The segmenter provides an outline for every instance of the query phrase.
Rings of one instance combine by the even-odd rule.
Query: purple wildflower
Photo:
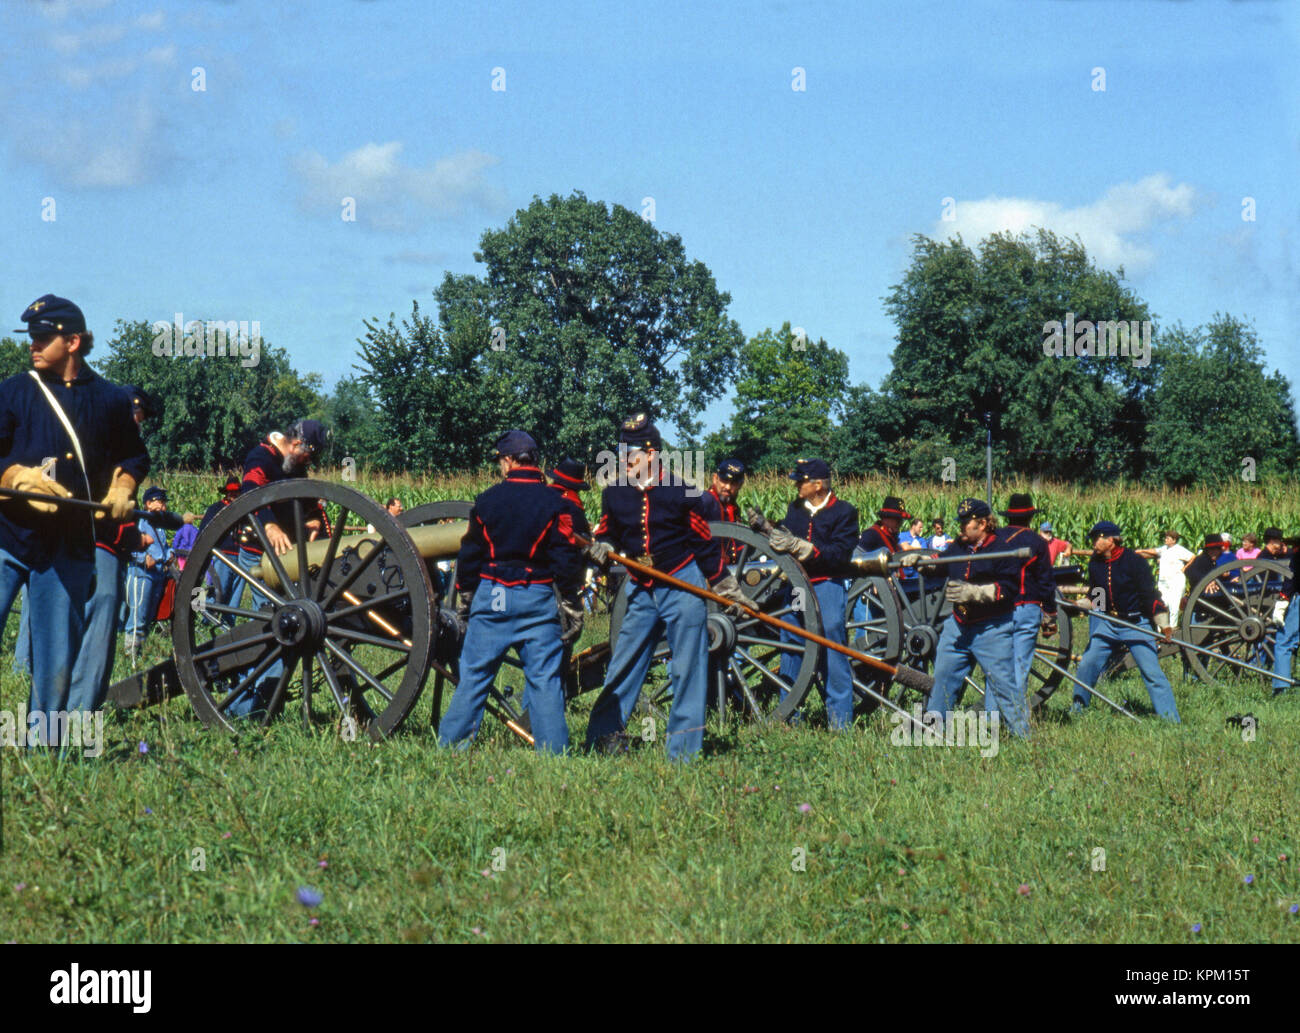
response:
[[[322,894],[312,887],[308,886],[300,886],[297,890],[297,899],[300,904],[308,908],[314,908],[319,906],[323,899]]]
[[[140,741],[138,747],[138,752],[142,755],[148,754],[149,750],[148,744],[144,741]]]
[[[1201,923],[1196,923],[1192,925],[1191,930],[1194,933],[1198,933],[1201,931],[1202,927]]]
[[[1247,874],[1244,878],[1243,882],[1248,885],[1253,883],[1254,879],[1253,874]]]
[[[806,803],[802,803],[798,806],[798,810],[802,813],[806,813],[810,812],[812,808],[810,804],[805,802]]]

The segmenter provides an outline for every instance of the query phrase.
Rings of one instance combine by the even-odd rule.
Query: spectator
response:
[[[1048,543],[1049,555],[1053,566],[1058,565],[1058,560],[1062,557],[1069,557],[1073,555],[1074,551],[1072,546],[1069,542],[1054,536],[1052,524],[1048,522],[1042,522],[1039,528],[1039,535]]]
[[[1177,620],[1186,586],[1187,579],[1184,571],[1195,555],[1180,543],[1180,534],[1171,529],[1162,533],[1164,544],[1156,548],[1136,550],[1139,555],[1149,559],[1154,558],[1158,560],[1157,592],[1168,608],[1173,621]]]
[[[899,536],[899,542],[900,550],[917,550],[926,548],[926,541],[923,536],[924,526],[923,520],[918,517],[912,519],[907,530],[902,531]],[[910,567],[901,567],[897,575],[900,581],[908,582],[916,580],[918,576],[915,570]]]
[[[929,549],[937,551],[941,551],[946,548],[953,541],[945,533],[945,525],[942,519],[936,518],[932,523],[932,535],[929,541]]]
[[[1258,543],[1258,536],[1252,532],[1248,532],[1243,536],[1242,547],[1236,550],[1235,558],[1239,560],[1256,559],[1260,554],[1261,550]],[[1249,571],[1251,567],[1243,567],[1243,572]]]

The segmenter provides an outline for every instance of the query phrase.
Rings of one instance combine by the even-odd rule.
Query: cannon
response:
[[[914,578],[900,579],[897,570],[860,577],[849,586],[846,603],[846,628],[851,646],[889,663],[925,670],[932,669],[942,627],[952,608],[943,595],[943,578],[918,566]],[[1040,633],[1028,687],[1031,707],[1036,708],[1046,701],[1065,678],[1064,670],[1073,659],[1074,629],[1069,611],[1058,610],[1058,634],[1050,639]],[[904,683],[896,683],[893,690],[871,669],[859,663],[853,663],[855,691],[866,710],[874,709],[874,700],[866,690],[873,687],[877,693],[897,693],[898,702],[909,702],[908,694],[921,701]],[[1078,580],[1080,572],[1074,567],[1052,568],[1059,589]]]
[[[448,691],[454,684],[461,633],[449,609],[455,585],[455,562],[471,505],[462,501],[433,503],[407,510],[398,521],[379,505],[341,484],[292,479],[247,492],[219,513],[198,537],[177,587],[170,660],[112,686],[109,698],[119,705],[147,705],[183,691],[200,721],[207,727],[234,730],[238,703],[259,685],[266,690],[256,718],[267,725],[294,700],[308,727],[334,726],[343,737],[386,738],[410,716],[426,683],[433,682],[430,722],[436,727]],[[711,602],[708,617],[711,700],[721,709],[736,709],[754,720],[786,720],[800,707],[814,679],[823,646],[808,639],[788,640],[753,616],[733,617]],[[815,594],[801,567],[789,555],[770,553],[765,538],[737,523],[712,523],[711,533],[726,542],[733,572],[764,614],[780,618],[800,609],[807,629],[818,634],[822,627]],[[626,594],[615,585],[592,590],[594,609],[610,599],[610,639],[577,653],[566,672],[566,696],[602,687],[613,641],[626,611]],[[225,534],[246,521],[263,550],[258,563],[241,565],[216,548]],[[529,739],[527,715],[518,708],[513,690],[502,685],[488,708],[518,735]],[[285,555],[276,557],[256,512],[271,505],[295,543]],[[665,721],[669,701],[664,678],[653,668],[642,698],[646,714]],[[305,527],[319,500],[332,512],[332,530],[308,542]],[[216,598],[210,573],[224,568],[236,579],[231,599]],[[349,521],[373,525],[373,533],[343,534]],[[666,644],[661,644],[658,659],[668,663]]]

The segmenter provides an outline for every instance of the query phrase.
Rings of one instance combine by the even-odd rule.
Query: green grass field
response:
[[[292,713],[271,728],[232,738],[203,731],[182,697],[154,710],[110,714],[102,757],[67,761],[5,749],[0,939],[25,941],[802,941],[1300,941],[1294,762],[1300,719],[1294,697],[1270,702],[1257,682],[1211,688],[1181,681],[1177,660],[1165,660],[1186,723],[1169,727],[1148,714],[1136,725],[1096,702],[1086,715],[1066,717],[1064,689],[1040,712],[1031,744],[1002,739],[998,755],[984,760],[976,747],[894,746],[891,722],[879,713],[842,735],[811,727],[711,726],[703,759],[689,766],[668,765],[659,742],[621,757],[539,758],[491,720],[468,754],[437,751],[428,724],[428,695],[397,738],[378,746],[305,731]],[[26,682],[6,670],[0,674],[0,702],[11,711],[25,702]],[[1140,680],[1133,673],[1107,683],[1112,694],[1147,704]],[[1224,726],[1225,715],[1248,711],[1259,718],[1254,741]],[[592,698],[585,695],[570,712],[570,732],[580,741]],[[318,907],[298,902],[301,886],[321,895]],[[154,637],[149,654],[165,656],[165,638]],[[12,620],[3,654],[12,655]]]
[[[202,730],[183,697],[153,710],[109,713],[103,756],[70,760],[0,748],[4,793],[0,940],[35,941],[847,941],[1300,941],[1295,749],[1300,740],[1300,701],[1293,692],[1273,702],[1259,680],[1211,686],[1183,681],[1177,659],[1165,660],[1185,723],[1177,728],[1154,719],[1136,673],[1108,680],[1102,691],[1134,701],[1144,719],[1136,725],[1096,701],[1088,714],[1067,717],[1068,685],[1039,712],[1030,744],[1002,739],[997,756],[985,759],[978,748],[894,745],[888,716],[878,712],[841,736],[822,729],[818,701],[804,727],[711,723],[702,760],[688,766],[668,765],[659,741],[620,757],[539,758],[489,717],[476,747],[465,754],[438,751],[429,728],[429,692],[397,736],[382,745],[342,741],[329,725],[308,733],[292,708],[269,732],[250,729],[234,738]],[[1047,486],[1035,495],[1076,543],[1092,519],[1116,513],[1145,538],[1171,519],[1190,534],[1222,525],[1235,533],[1275,520],[1291,532],[1300,521],[1295,492],[1249,485],[1212,495]],[[470,475],[439,479],[363,478],[356,486],[375,498],[401,493],[407,503],[470,497],[491,482]],[[27,701],[28,683],[8,670],[18,620],[12,616],[0,640],[0,708],[15,712]],[[203,510],[216,477],[168,475],[173,509]],[[904,491],[913,509],[926,514],[977,485]],[[772,476],[746,489],[777,516],[789,488]],[[875,479],[841,487],[867,513],[891,485]],[[571,737],[581,743],[593,697],[587,694],[569,712]],[[1253,740],[1224,720],[1245,711],[1259,718]],[[171,652],[165,634],[153,635],[144,662],[158,662]],[[603,639],[601,622],[592,620],[583,645]],[[130,672],[119,655],[114,680]]]

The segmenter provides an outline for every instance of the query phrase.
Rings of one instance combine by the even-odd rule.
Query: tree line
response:
[[[992,433],[994,472],[1089,482],[1121,480],[1184,486],[1290,473],[1300,453],[1290,382],[1265,367],[1262,345],[1248,320],[1224,313],[1196,327],[1161,323],[1116,271],[1099,268],[1079,242],[1050,233],[994,234],[977,245],[914,236],[910,264],[882,301],[898,333],[889,370],[877,386],[850,383],[846,353],[788,323],[745,338],[707,266],[688,258],[679,236],[663,233],[634,212],[575,195],[534,201],[479,241],[477,275],[445,275],[427,312],[416,299],[408,317],[365,318],[353,369],[327,393],[318,374],[296,370],[284,350],[263,340],[257,362],[159,354],[150,322],[119,322],[91,364],[110,379],[143,387],[163,409],[148,428],[147,442],[160,468],[220,469],[238,466],[252,442],[304,415],[322,419],[333,429],[327,464],[351,457],[363,468],[433,472],[477,468],[488,459],[488,442],[509,426],[532,430],[551,459],[569,455],[591,461],[614,441],[620,417],[647,410],[660,422],[669,448],[704,448],[711,460],[735,455],[753,469],[789,468],[800,455],[820,454],[843,476],[878,471],[906,480],[935,481],[982,474],[986,436]],[[24,344],[0,340],[0,376],[30,368]],[[700,414],[719,397],[729,401],[733,412],[724,427],[704,436]]]

